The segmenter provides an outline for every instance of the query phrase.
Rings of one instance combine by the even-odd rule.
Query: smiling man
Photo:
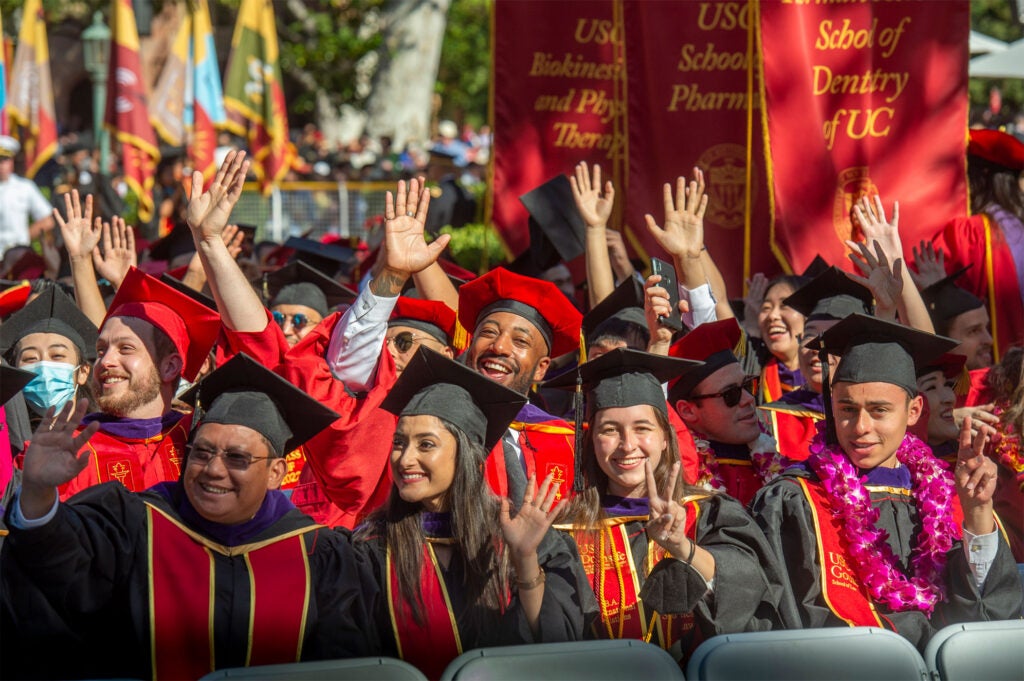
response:
[[[921,648],[941,626],[964,621],[1008,619],[1019,615],[1022,601],[1021,586],[1009,547],[997,526],[992,499],[996,484],[996,465],[983,454],[992,429],[983,425],[973,438],[969,417],[960,431],[957,463],[952,471],[934,457],[928,446],[906,431],[922,417],[922,397],[918,395],[916,372],[928,367],[956,345],[955,341],[856,313],[822,335],[821,346],[841,358],[831,387],[831,404],[826,425],[812,443],[809,458],[760,491],[751,508],[787,572],[804,627],[841,626],[877,626],[896,631]]]
[[[746,506],[760,487],[780,473],[782,467],[773,438],[762,433],[755,406],[756,379],[745,375],[733,350],[740,341],[741,331],[734,318],[700,325],[671,347],[670,356],[705,362],[703,366],[669,383],[668,400],[692,434],[698,446],[699,470],[697,485],[726,492]]]
[[[133,268],[126,276],[99,331],[96,347],[96,359],[90,378],[93,397],[100,411],[86,416],[84,423],[98,423],[98,431],[88,443],[92,456],[88,466],[60,487],[61,498],[65,499],[90,486],[109,481],[117,481],[132,491],[141,491],[157,483],[179,478],[190,421],[189,417],[170,409],[180,379],[194,380],[214,343],[220,328],[220,318],[216,313],[169,286]]]
[[[99,485],[61,504],[55,489],[91,463],[88,451],[77,454],[97,431],[94,423],[75,434],[84,403],[68,424],[71,407],[43,422],[26,451],[23,483],[6,517],[12,530],[1,563],[5,593],[39,595],[45,607],[18,597],[9,602],[18,644],[4,649],[31,665],[61,664],[52,654],[54,641],[70,632],[79,647],[71,669],[52,671],[52,675],[140,678],[198,678],[218,668],[381,654],[379,638],[385,612],[371,565],[356,554],[346,535],[325,529],[297,510],[277,488],[287,468],[283,457],[335,420],[339,416],[246,356],[239,354],[185,395],[202,413],[190,442],[181,479],[135,494],[116,484]],[[111,654],[111,641],[118,641],[117,654]],[[41,676],[39,667],[24,667]]]

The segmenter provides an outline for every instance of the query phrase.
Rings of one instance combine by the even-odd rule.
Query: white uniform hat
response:
[[[19,151],[21,147],[17,139],[4,135],[0,135],[0,158],[13,158]]]

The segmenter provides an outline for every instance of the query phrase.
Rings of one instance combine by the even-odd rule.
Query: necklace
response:
[[[778,453],[774,438],[762,432],[750,447],[750,458],[755,475],[765,484],[779,476],[785,468],[783,457]],[[723,492],[728,492],[715,452],[704,434],[694,433],[694,440],[700,463],[696,486]]]
[[[906,434],[896,453],[897,460],[909,469],[912,480],[912,494],[922,525],[910,563],[912,575],[908,578],[897,566],[897,559],[887,542],[888,534],[874,526],[879,518],[879,509],[873,508],[862,478],[839,446],[824,446],[824,429],[820,428],[811,445],[807,464],[817,475],[829,499],[833,516],[839,521],[854,571],[875,602],[881,603],[894,611],[919,610],[930,616],[936,604],[945,597],[942,575],[954,537],[959,535],[952,517],[953,479],[942,463],[932,456],[929,448],[914,435]]]
[[[1018,485],[1024,489],[1024,455],[1021,450],[1021,439],[1012,426],[1007,426],[997,437],[997,441],[994,446],[995,458],[1012,473]],[[998,406],[995,411],[997,416],[1002,416],[1003,410]]]

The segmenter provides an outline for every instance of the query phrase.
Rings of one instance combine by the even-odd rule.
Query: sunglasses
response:
[[[314,323],[307,315],[300,313],[293,315],[286,315],[275,310],[272,315],[275,322],[279,327],[284,328],[288,319],[291,319],[292,326],[296,331],[300,331],[306,326]]]
[[[416,342],[420,342],[426,340],[437,340],[429,336],[419,336],[415,335],[411,332],[406,331],[397,334],[391,337],[386,338],[385,342],[393,344],[398,351],[404,353],[409,351]]]
[[[256,461],[269,459],[273,457],[254,457],[248,453],[221,451],[188,445],[188,463],[205,467],[215,458],[220,457],[227,469],[238,471],[246,471]]]
[[[721,397],[725,405],[731,408],[738,405],[742,397],[743,392],[747,392],[753,395],[757,389],[758,381],[758,376],[747,376],[741,384],[737,385],[733,385],[719,392],[707,394],[691,395],[689,400],[696,400],[710,398]]]

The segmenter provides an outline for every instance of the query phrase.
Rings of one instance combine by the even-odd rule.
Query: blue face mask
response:
[[[41,414],[45,413],[48,408],[53,407],[58,411],[74,396],[78,387],[74,379],[76,366],[59,362],[41,361],[18,368],[37,374],[23,390],[24,397],[33,410]]]

